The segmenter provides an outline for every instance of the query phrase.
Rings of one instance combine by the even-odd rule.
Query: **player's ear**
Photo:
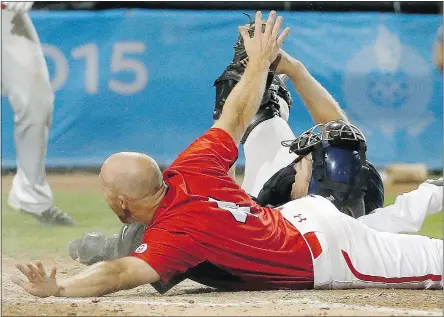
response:
[[[126,197],[122,195],[119,195],[118,197],[118,201],[119,205],[122,209],[123,210],[128,209],[128,201]]]

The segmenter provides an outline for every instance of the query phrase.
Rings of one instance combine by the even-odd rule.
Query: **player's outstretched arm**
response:
[[[56,269],[54,266],[49,277],[40,261],[35,264],[29,263],[26,265],[17,265],[16,267],[27,277],[28,281],[23,280],[17,276],[11,277],[11,280],[31,294],[40,297],[58,296],[61,297],[96,297],[126,289],[130,289],[141,285],[155,282],[160,279],[159,275],[144,261],[135,257],[126,257],[112,261],[96,263],[74,276],[65,279],[61,281],[56,281]]]
[[[213,127],[221,128],[230,134],[237,143],[238,143],[259,107],[264,92],[268,70],[271,64],[276,58],[278,54],[280,46],[289,33],[289,28],[287,28],[279,35],[280,29],[282,22],[282,17],[276,18],[276,12],[272,10],[268,18],[264,32],[262,32],[262,16],[260,11],[257,11],[255,19],[255,32],[251,39],[248,32],[245,28],[241,27],[239,29],[244,41],[246,51],[249,57],[249,62],[241,79],[231,92],[228,97],[224,105],[224,110],[221,116],[215,123]]]
[[[330,94],[308,71],[300,61],[292,57],[282,49],[280,53],[282,57],[277,67],[276,72],[286,74],[290,79],[297,92],[303,101],[313,120],[316,124],[341,119],[348,121],[347,117],[334,98]]]

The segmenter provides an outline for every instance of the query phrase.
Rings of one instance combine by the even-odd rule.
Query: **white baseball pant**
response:
[[[439,239],[433,239],[423,236],[376,231],[367,225],[374,223],[371,215],[362,217],[358,220],[342,213],[328,200],[320,196],[308,196],[288,203],[283,206],[281,211],[285,218],[291,223],[304,235],[311,232],[315,234],[317,241],[316,251],[312,243],[307,242],[312,252],[314,268],[314,288],[319,289],[381,288],[434,289],[443,289],[442,273],[443,269],[443,241]],[[436,213],[442,209],[443,192],[441,187],[429,184],[422,184],[418,189],[398,197],[398,203],[388,207],[387,213],[381,208],[381,216],[385,214],[392,216],[397,213],[401,215],[409,215],[404,208],[410,203],[415,202],[413,206],[407,206],[408,212],[413,212],[411,219],[424,219],[426,214]]]
[[[1,27],[2,41],[2,57],[1,82],[2,90],[8,97],[14,113],[14,120],[15,126],[14,135],[17,158],[17,173],[13,180],[8,202],[11,207],[38,215],[53,206],[53,196],[50,188],[46,180],[45,169],[45,158],[48,140],[48,134],[51,123],[53,108],[54,94],[50,84],[47,67],[38,36],[27,13],[16,13],[2,9],[2,23]]]

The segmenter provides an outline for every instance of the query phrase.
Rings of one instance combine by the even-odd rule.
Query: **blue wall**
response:
[[[232,58],[232,48],[237,38],[237,26],[246,23],[247,18],[237,11],[214,11],[119,10],[98,12],[52,12],[34,11],[31,15],[44,47],[52,80],[56,90],[55,110],[47,157],[47,165],[99,165],[109,155],[118,151],[137,151],[149,153],[162,164],[169,164],[181,150],[213,123],[211,118],[215,93],[212,84]],[[284,49],[305,63],[310,72],[331,92],[355,124],[362,128],[369,142],[369,157],[377,167],[394,162],[424,162],[431,168],[442,168],[442,79],[432,63],[432,48],[441,19],[440,15],[418,15],[366,13],[322,13],[290,12],[283,14],[286,24],[292,28],[291,34],[284,44]],[[2,141],[3,167],[16,166],[13,139],[13,115],[6,98],[2,98]],[[313,125],[298,96],[294,96],[295,103],[292,109],[290,122],[297,135]]]

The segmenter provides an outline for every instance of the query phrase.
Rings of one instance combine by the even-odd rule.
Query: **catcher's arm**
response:
[[[281,59],[276,69],[276,73],[283,73],[287,75],[304,103],[313,120],[317,124],[340,119],[348,121],[347,117],[336,101],[324,87],[312,76],[301,62],[292,57],[287,53],[281,49]]]
[[[289,33],[289,28],[286,28],[278,38],[282,21],[282,16],[276,20],[276,11],[271,11],[266,24],[265,31],[258,32],[257,30],[262,30],[262,13],[258,11],[255,18],[255,30],[254,34],[251,38],[247,29],[243,27],[239,27],[249,59],[249,62],[241,79],[233,89],[229,95],[224,105],[224,110],[218,120],[214,123],[213,127],[220,128],[229,133],[238,145],[240,140],[258,109],[264,93],[267,76],[270,65],[276,58],[279,48],[283,41]]]

